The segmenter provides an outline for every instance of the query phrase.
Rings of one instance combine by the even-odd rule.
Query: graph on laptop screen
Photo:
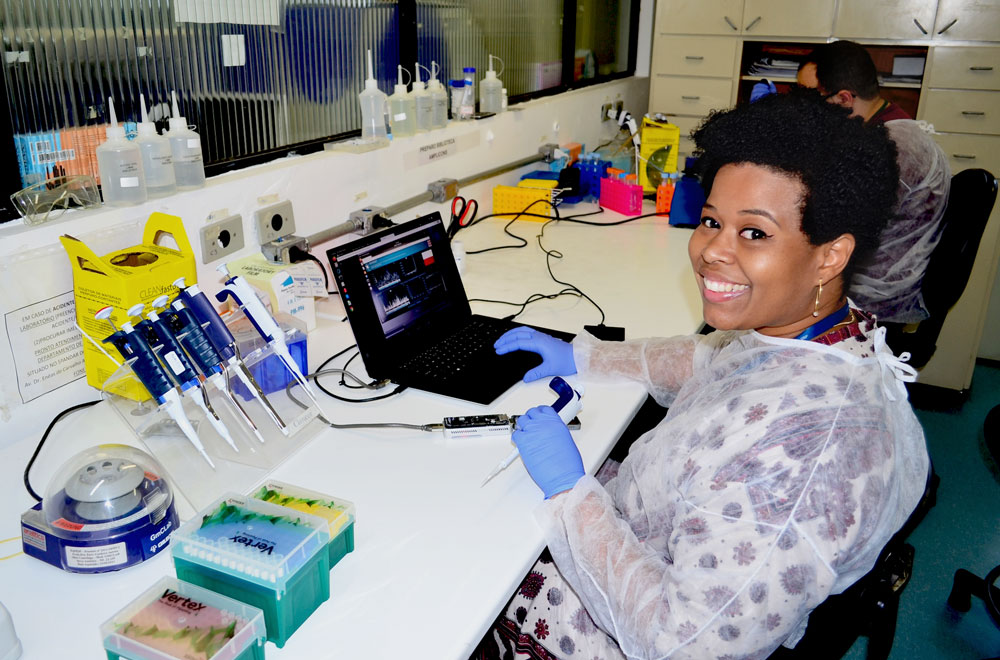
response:
[[[368,255],[360,260],[385,336],[389,337],[425,315],[441,309],[446,304],[445,285],[436,265],[430,239],[424,238],[394,246],[379,254]]]

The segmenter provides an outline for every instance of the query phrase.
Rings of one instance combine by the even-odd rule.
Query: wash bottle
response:
[[[173,89],[171,93],[172,103],[172,115],[168,123],[168,129],[165,135],[170,142],[177,187],[182,190],[202,187],[205,182],[205,177],[200,136],[188,127],[186,118],[179,113],[176,93]]]
[[[416,132],[416,107],[414,98],[407,92],[407,86],[403,81],[403,67],[398,64],[398,81],[394,88],[394,93],[388,98],[390,123],[393,138],[413,136]]]
[[[488,55],[489,67],[484,78],[479,85],[479,91],[480,111],[498,113],[502,111],[502,93],[503,85],[497,74],[493,68],[493,60],[499,58],[493,55]]]
[[[449,101],[447,92],[437,76],[438,67],[436,62],[432,61],[431,73],[431,77],[427,84],[428,90],[432,100],[433,113],[432,114],[432,126],[434,129],[443,128],[447,125],[448,119],[448,107]]]
[[[110,96],[108,100],[109,124],[106,128],[107,140],[95,149],[101,181],[103,199],[105,204],[119,206],[138,204],[146,201],[147,193],[142,164],[142,156],[139,146],[127,140],[124,127],[119,126],[113,102]]]
[[[417,132],[425,132],[433,129],[433,99],[429,91],[425,90],[425,83],[420,80],[420,64],[415,62],[415,70],[413,86],[411,94],[415,104],[416,112],[416,128]]]
[[[142,161],[148,196],[151,198],[167,196],[176,192],[176,179],[172,159],[171,145],[168,139],[158,134],[154,123],[149,121],[144,96],[140,93],[140,101],[141,121],[138,125],[137,130],[138,134],[135,140],[142,154]]]
[[[385,121],[387,102],[386,95],[378,89],[377,82],[374,77],[371,51],[369,48],[367,55],[368,77],[365,82],[365,89],[359,95],[362,118],[362,140],[369,140],[381,138],[387,138],[387,131]]]

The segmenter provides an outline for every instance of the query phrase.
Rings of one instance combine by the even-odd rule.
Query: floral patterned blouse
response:
[[[770,338],[751,331],[716,332],[711,335],[603,343],[581,336],[574,342],[574,354],[581,377],[641,381],[660,404],[670,408],[664,420],[635,443],[617,476],[604,486],[586,476],[569,492],[545,502],[538,511],[554,560],[597,624],[614,637],[628,658],[764,658],[785,640],[792,645],[804,631],[808,613],[832,593],[839,593],[871,569],[882,547],[912,512],[924,488],[929,463],[923,435],[899,380],[900,366],[884,343],[884,333],[865,318],[859,332],[831,346],[799,340]]]

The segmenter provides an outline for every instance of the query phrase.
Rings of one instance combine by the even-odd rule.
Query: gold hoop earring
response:
[[[819,313],[820,299],[822,294],[823,286],[822,280],[819,280],[817,293],[816,294],[814,305],[814,310],[812,314],[813,317],[818,317]]]

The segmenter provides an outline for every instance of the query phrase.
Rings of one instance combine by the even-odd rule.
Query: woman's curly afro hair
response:
[[[787,174],[803,183],[805,195],[801,203],[802,216],[801,229],[812,245],[821,245],[847,233],[854,235],[856,246],[844,280],[849,278],[851,267],[876,249],[881,231],[894,213],[899,178],[895,146],[882,125],[868,125],[860,118],[848,118],[849,110],[826,102],[815,90],[794,90],[790,93],[770,95],[748,105],[712,113],[693,134],[703,188],[709,192],[719,168],[729,164],[753,164]]]

